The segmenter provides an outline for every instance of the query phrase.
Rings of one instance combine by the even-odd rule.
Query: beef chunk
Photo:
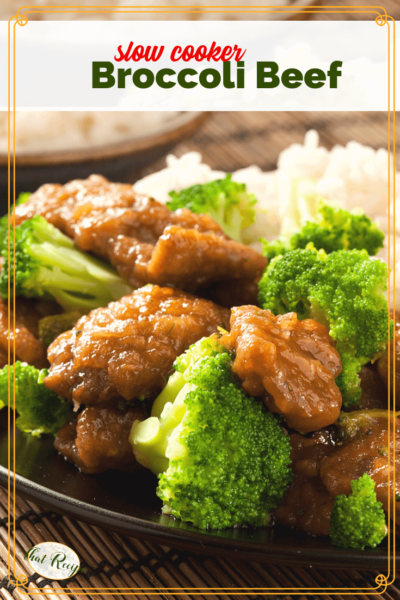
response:
[[[334,423],[339,415],[342,402],[341,394],[334,381],[341,371],[341,361],[326,328],[322,325],[310,319],[299,321],[295,313],[291,313],[275,317],[269,310],[263,310],[250,305],[232,309],[231,326],[231,333],[223,337],[221,342],[236,352],[233,370],[239,377],[246,392],[254,396],[262,396],[269,409],[284,416],[289,426],[303,433],[314,431]]]
[[[46,346],[39,338],[38,326],[40,318],[58,312],[59,308],[53,303],[21,298],[16,299],[15,304],[15,316],[13,311],[8,315],[8,301],[0,298],[0,367],[5,366],[8,362],[8,345],[10,336],[11,348],[12,354],[15,341],[15,359],[32,365],[40,369],[48,366],[48,362],[46,356]],[[15,317],[15,328],[13,327],[14,323],[14,315]],[[11,299],[11,308],[14,302]],[[13,358],[11,353],[11,362]]]
[[[310,438],[297,434],[293,434],[290,439],[292,447],[291,457],[294,474],[294,479],[283,502],[272,512],[275,519],[282,524],[302,530],[309,534],[316,536],[329,536],[329,529],[330,513],[333,507],[334,499],[322,483],[319,473],[321,462],[324,457],[330,455],[335,449],[335,443],[329,428],[315,433]]]
[[[75,463],[83,472],[92,474],[104,472],[109,469],[118,469],[130,472],[139,466],[136,461],[128,438],[134,420],[144,420],[147,416],[142,406],[130,407],[121,410],[117,406],[105,405],[92,406],[84,408],[73,421],[69,422],[60,429],[55,440],[55,447],[68,460]]]
[[[357,479],[366,473],[374,480],[377,498],[383,505],[384,509],[388,512],[389,496],[393,494],[393,490],[389,490],[389,468],[391,472],[391,487],[395,484],[396,492],[400,492],[400,421],[392,411],[374,409],[357,411],[342,416],[339,422],[340,427],[344,436],[344,444],[329,456],[324,458],[321,463],[320,476],[326,488],[333,497],[339,494],[349,495],[351,491],[351,481]],[[400,517],[400,503],[396,502],[396,515]],[[389,426],[394,433],[389,443]],[[393,469],[393,464],[395,464],[395,475]]]
[[[16,224],[39,214],[74,240],[79,249],[91,252],[108,261],[135,287],[148,283],[173,286],[190,291],[205,288],[216,282],[234,279],[244,279],[251,282],[260,277],[268,261],[254,250],[227,237],[219,226],[209,216],[195,214],[185,208],[174,212],[150,197],[137,195],[129,184],[111,183],[99,175],[93,175],[85,180],[74,180],[65,185],[47,184],[34,193],[25,204],[16,207]]]
[[[218,326],[229,327],[229,311],[216,305],[210,301],[198,298],[175,289],[148,285],[103,308],[94,310],[79,320],[73,329],[59,336],[49,347],[48,356],[51,366],[49,374],[44,381],[45,385],[62,396],[74,402],[75,408],[81,404],[99,404],[117,396],[129,400],[142,397],[152,397],[164,387],[175,359],[196,341],[217,331]]]

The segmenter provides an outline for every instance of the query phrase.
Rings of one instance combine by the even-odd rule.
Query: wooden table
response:
[[[217,557],[203,556],[159,546],[110,532],[48,511],[18,497],[16,501],[16,576],[23,573],[29,576],[29,598],[64,599],[69,597],[64,593],[50,592],[60,584],[45,580],[30,569],[24,559],[25,552],[33,546],[43,541],[59,541],[74,549],[80,557],[84,571],[61,585],[65,588],[86,588],[87,594],[71,592],[73,598],[113,598],[112,592],[95,594],[90,592],[90,588],[134,588],[152,588],[281,588],[344,587],[349,589],[347,596],[312,595],[313,600],[328,600],[335,598],[350,600],[367,597],[356,592],[360,588],[376,588],[375,578],[378,573],[350,570],[333,570],[283,566],[235,561]],[[0,489],[0,592],[6,600],[27,598],[27,594],[22,594],[16,589],[14,575],[9,581],[4,559],[7,555],[7,491]],[[195,596],[189,592],[178,597],[184,600],[194,597],[201,599],[232,598],[243,600],[246,596],[239,590],[223,596],[217,592]],[[397,600],[400,596],[400,578],[381,596],[385,600]],[[138,597],[156,600],[157,596],[151,593]],[[277,598],[291,598],[287,595],[277,596],[268,595],[270,600]],[[166,593],[161,593],[162,598],[172,597]],[[119,597],[133,598],[126,593]],[[253,598],[266,597],[256,593]],[[297,599],[306,596],[292,596]]]

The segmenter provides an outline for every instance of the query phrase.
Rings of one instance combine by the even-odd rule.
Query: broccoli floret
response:
[[[361,395],[360,381],[358,376],[361,366],[369,362],[385,349],[388,339],[389,314],[384,293],[386,289],[388,274],[387,265],[382,261],[370,258],[365,250],[339,250],[327,255],[324,251],[310,247],[290,251],[273,259],[268,266],[259,283],[259,301],[262,308],[271,310],[275,314],[282,314],[295,311],[300,319],[311,318],[327,326],[331,337],[336,341],[336,347],[342,360],[342,371],[336,381],[343,397],[344,406],[348,407],[357,404]]]
[[[29,199],[31,195],[31,193],[29,192],[21,192],[16,200],[16,206],[18,206],[26,203]]]
[[[387,530],[384,510],[382,505],[377,499],[375,489],[375,483],[370,476],[365,473],[362,477],[351,482],[352,493],[347,498],[344,494],[336,496],[330,518],[330,534],[333,545],[344,548],[353,548],[362,550],[367,547],[375,548],[387,535]]]
[[[79,311],[73,311],[69,312],[64,312],[60,314],[49,315],[40,319],[38,324],[39,338],[46,346],[49,346],[60,334],[73,328],[76,323],[82,315]]]
[[[0,218],[0,253],[2,253],[4,249],[8,248],[8,226],[9,220],[8,215],[4,215],[4,216]],[[16,201],[17,206],[26,202],[27,202],[31,194],[28,192],[20,193]],[[13,206],[10,212],[13,213]]]
[[[262,238],[259,240],[262,244],[262,253],[267,259],[271,260],[276,257],[285,254],[288,250],[288,245],[283,242],[284,241],[279,240],[269,241]]]
[[[293,235],[290,241],[291,248],[305,248],[311,241],[317,249],[323,249],[328,253],[342,249],[346,250],[355,249],[361,250],[365,249],[371,256],[376,255],[379,249],[383,247],[384,233],[359,209],[351,212],[320,202],[318,207],[314,222],[307,222],[298,234]]]
[[[281,501],[292,478],[290,466],[290,442],[280,425],[278,418],[267,411],[261,401],[247,395],[235,380],[231,371],[232,357],[218,343],[216,335],[195,344],[189,351],[177,360],[175,373],[155,403],[151,417],[142,423],[134,423],[130,437],[137,460],[160,476],[157,495],[163,500],[163,512],[192,523],[202,529],[219,529],[243,525],[262,526],[269,522],[269,511]]]
[[[400,414],[400,411],[391,411],[389,414],[388,410],[382,409],[363,409],[358,411],[346,412],[341,412],[339,417],[336,422],[340,439],[343,440],[348,441],[355,438],[362,439],[365,432],[371,431],[370,430],[372,420],[383,419],[387,422],[388,418],[393,419],[398,418]]]
[[[325,250],[326,254],[337,250],[364,249],[372,256],[376,254],[383,246],[384,234],[359,208],[351,212],[331,206],[320,200],[317,205],[317,210],[313,221],[307,221],[300,231],[291,236],[288,241],[280,240],[269,242],[263,239],[263,253],[267,258],[271,259],[288,251],[299,248],[303,249],[312,242],[315,248]]]
[[[214,219],[228,236],[239,242],[243,242],[242,231],[255,222],[256,214],[254,207],[257,201],[254,195],[246,191],[246,185],[232,181],[230,173],[224,179],[220,179],[204,184],[193,185],[178,192],[172,191],[168,194],[172,199],[166,203],[173,212],[181,208],[186,208],[198,214],[206,213]]]
[[[7,243],[2,253],[4,262],[0,277],[0,292],[3,297],[8,298],[8,280],[10,276],[12,289],[14,274],[14,257],[15,259],[15,292],[16,296],[35,297],[53,297],[65,310],[79,310],[84,313],[100,306],[106,306],[111,300],[116,300],[133,290],[127,282],[116,274],[114,270],[102,262],[76,249],[71,239],[66,236],[39,215],[15,228],[15,245],[13,235],[11,239],[11,259],[9,264]]]
[[[8,246],[7,247],[8,241],[8,217],[7,215],[0,218],[0,252],[3,253],[3,251],[7,250]]]
[[[44,433],[56,434],[58,430],[72,415],[71,406],[54,392],[44,387],[43,380],[48,374],[47,369],[39,370],[28,364],[17,361],[14,366],[6,366],[0,370],[0,403],[2,407],[8,404],[9,392],[12,399],[15,381],[15,408],[19,415],[16,421],[16,425],[21,431],[26,432],[38,437]]]

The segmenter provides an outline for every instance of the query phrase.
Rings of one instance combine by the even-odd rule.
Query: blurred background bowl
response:
[[[263,5],[257,0],[220,0],[215,4],[223,9],[231,8],[235,10],[245,6],[250,9],[254,8],[256,12],[250,13],[245,13],[240,11],[231,13],[217,12],[210,13],[205,10],[211,6],[209,0],[197,0],[195,5],[199,12],[190,11],[186,13],[169,11],[163,12],[167,9],[175,9],[194,5],[188,0],[183,4],[178,0],[160,0],[155,4],[153,0],[142,0],[140,4],[144,11],[140,13],[119,12],[101,13],[92,13],[89,17],[87,12],[66,13],[56,12],[58,6],[61,12],[66,0],[50,0],[44,3],[43,0],[31,0],[29,7],[51,7],[56,10],[51,13],[32,12],[28,16],[30,20],[127,20],[131,21],[150,20],[270,20],[293,19],[308,19],[311,14],[302,11],[310,7],[320,5],[323,0],[273,0],[269,5],[274,5],[278,8],[297,8],[297,14],[272,12],[268,13],[257,12],[257,8]],[[80,0],[80,8],[89,9],[95,5],[99,7],[111,6],[122,9],[132,5],[131,0],[98,0],[94,3],[90,0]],[[0,19],[7,20],[21,7],[21,2],[17,0],[2,0],[0,4]],[[151,13],[145,11],[146,7],[152,9]]]
[[[82,148],[75,150],[69,150],[23,153],[17,151],[16,160],[16,193],[27,191],[32,192],[45,183],[65,183],[72,179],[88,177],[91,173],[99,173],[114,181],[121,181],[138,178],[145,167],[166,153],[173,147],[194,133],[208,118],[209,112],[180,112],[175,115],[158,129],[150,134],[137,136],[120,142]],[[0,157],[0,209],[3,213],[7,212],[8,186],[8,156],[3,153]]]

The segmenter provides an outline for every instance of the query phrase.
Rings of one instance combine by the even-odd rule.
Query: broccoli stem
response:
[[[165,452],[167,441],[165,434],[157,417],[151,417],[143,421],[134,421],[129,437],[129,441],[135,449],[139,462],[144,466],[151,469],[154,474],[158,475],[163,472],[168,468],[169,460],[165,457]],[[151,452],[151,461],[147,460],[149,448]]]
[[[53,266],[61,268],[67,273],[80,274],[84,274],[87,270],[81,261],[76,260],[76,256],[77,252],[70,248],[61,247],[59,248],[48,242],[44,242],[40,244],[31,244],[26,251],[31,257],[39,260],[42,265],[51,267]]]
[[[41,218],[35,220],[35,231],[36,239],[41,242],[49,242],[52,244],[57,244],[57,246],[61,246],[67,248],[74,248],[74,244],[72,240],[55,227],[50,225],[45,219]]]
[[[87,277],[88,274],[97,280],[103,281],[105,283],[120,283],[121,279],[111,268],[89,255],[84,255],[79,251],[74,248],[69,248],[63,247],[59,249],[53,244],[45,242],[41,244],[31,244],[27,252],[33,258],[38,259],[43,266],[56,267],[62,268],[62,270],[73,275],[81,274]]]
[[[132,292],[132,287],[107,264],[75,248],[73,241],[39,215],[26,221],[15,229],[15,238],[11,240],[12,256],[10,260],[7,250],[2,252],[4,263],[0,278],[0,292],[4,297],[8,297],[9,289],[9,280],[15,278],[15,295],[28,297],[53,296],[65,310],[76,310],[87,312],[100,306],[105,306],[111,301],[116,300]]]
[[[160,432],[160,424],[159,420],[155,417],[151,417],[143,421],[135,421],[137,424],[133,438],[134,441],[138,446],[143,447],[151,445],[155,445],[161,439]]]
[[[65,312],[61,314],[49,315],[40,319],[38,324],[39,338],[47,347],[62,333],[71,329],[83,314],[79,311],[75,310],[70,312]]]
[[[49,288],[48,292],[65,311],[79,310],[82,314],[86,314],[92,310],[98,308],[98,307],[107,305],[108,301],[104,298],[87,298],[83,296],[79,296],[74,293],[65,292],[55,288]]]
[[[126,284],[117,281],[106,287],[103,282],[89,279],[87,274],[82,273],[82,277],[71,276],[63,272],[57,267],[52,267],[54,269],[40,268],[35,281],[35,285],[39,285],[54,297],[61,306],[66,310],[75,308],[92,310],[100,305],[105,305],[111,300],[116,300],[125,295],[131,292],[131,288]]]
[[[51,270],[44,268],[40,268],[35,281],[46,289],[61,289],[67,292],[77,292],[81,294],[86,294],[101,297],[109,297],[106,292],[102,283],[85,278],[83,273],[81,277],[76,276],[72,276],[64,272],[59,267],[55,267]]]
[[[178,440],[174,439],[171,445],[171,437],[178,428],[186,412],[185,398],[189,392],[194,390],[198,387],[193,384],[189,384],[184,382],[184,384],[173,399],[171,389],[170,394],[166,395],[173,401],[166,401],[159,417],[155,416],[152,411],[152,416],[144,421],[135,421],[130,432],[129,440],[135,450],[135,454],[139,463],[150,469],[157,475],[165,471],[168,467],[169,461],[172,457],[171,454],[176,455],[180,452],[181,447]],[[162,406],[160,402],[158,409]]]
[[[178,372],[174,372],[169,379],[166,386],[159,395],[156,399],[153,405],[151,413],[153,417],[160,417],[167,402],[173,403],[178,394],[186,383],[184,379],[182,374]]]

